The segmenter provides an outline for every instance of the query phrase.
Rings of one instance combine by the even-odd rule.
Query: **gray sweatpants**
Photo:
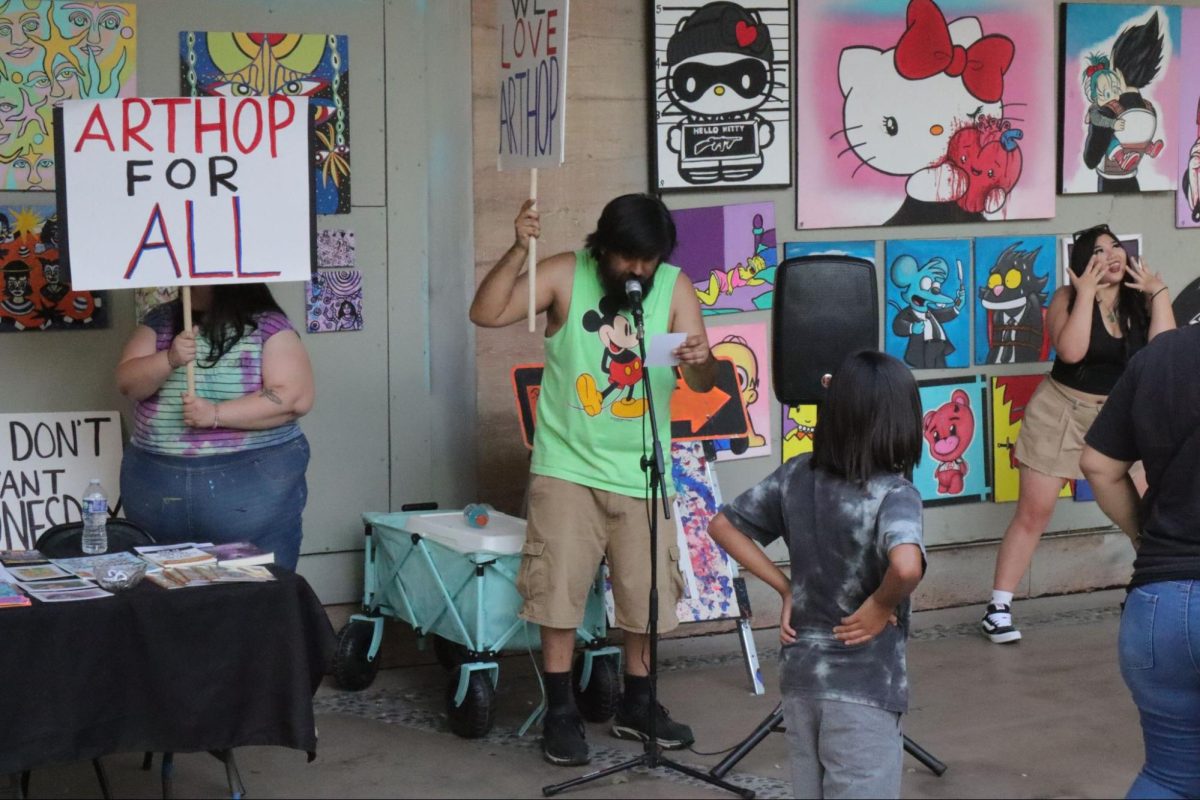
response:
[[[785,694],[783,700],[784,718],[789,746],[794,796],[798,798],[898,798],[900,794],[903,748],[900,714],[862,704]]]

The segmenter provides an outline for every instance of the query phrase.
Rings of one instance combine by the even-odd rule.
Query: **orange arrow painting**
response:
[[[672,436],[676,439],[707,438],[702,436],[696,436],[709,422],[734,396],[720,386],[720,382],[707,392],[700,393],[692,390],[680,375],[676,382],[676,387],[671,399],[671,423],[687,422],[690,434],[682,436]],[[738,403],[745,424],[740,432],[743,436],[749,425],[744,404]],[[736,374],[730,359],[718,359],[728,363],[728,374]],[[723,429],[715,438],[730,438],[731,432]]]

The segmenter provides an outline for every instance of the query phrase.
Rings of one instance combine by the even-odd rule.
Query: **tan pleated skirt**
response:
[[[1015,448],[1015,456],[1021,464],[1044,474],[1065,479],[1083,478],[1079,465],[1085,436],[1103,405],[1106,397],[1081,392],[1067,387],[1047,376],[1035,391],[1027,405]]]

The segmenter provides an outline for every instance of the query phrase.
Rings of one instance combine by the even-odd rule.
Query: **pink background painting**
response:
[[[884,225],[906,197],[904,176],[885,175],[865,165],[852,151],[838,156],[850,144],[843,132],[843,100],[838,77],[839,56],[845,47],[868,46],[886,50],[893,49],[904,32],[907,3],[900,0],[805,0],[796,27],[795,61],[797,145],[796,161],[797,227],[803,229]],[[1005,116],[1025,134],[1019,143],[1024,162],[1021,177],[1005,205],[988,219],[1052,218],[1055,210],[1056,116],[1054,76],[1056,39],[1052,4],[1046,0],[942,0],[938,4],[948,23],[965,16],[978,17],[984,34],[1002,34],[1013,40],[1016,55],[1004,79]]]
[[[1087,129],[1085,119],[1090,103],[1083,97],[1082,76],[1088,64],[1087,55],[1094,52],[1109,53],[1117,36],[1127,25],[1145,22],[1152,8],[1158,11],[1164,34],[1162,65],[1157,76],[1141,93],[1155,105],[1158,115],[1157,135],[1164,140],[1165,146],[1159,158],[1142,158],[1137,169],[1137,177],[1141,192],[1172,190],[1180,183],[1176,168],[1176,143],[1173,139],[1178,133],[1180,55],[1177,48],[1179,9],[1171,6],[1131,5],[1106,6],[1100,4],[1072,3],[1070,14],[1063,6],[1063,13],[1068,13],[1067,48],[1064,52],[1062,190],[1064,194],[1097,192],[1097,173],[1083,162],[1082,156]],[[1076,24],[1087,30],[1098,24],[1088,17],[1103,19],[1106,36],[1082,36],[1071,30]]]
[[[1182,22],[1181,39],[1182,43],[1181,68],[1179,79],[1179,111],[1176,131],[1177,178],[1181,177],[1188,168],[1192,147],[1200,144],[1200,8],[1181,8]],[[1176,224],[1178,228],[1200,227],[1200,221],[1193,217],[1193,209],[1187,194],[1183,189],[1181,180],[1176,181]],[[1192,185],[1193,194],[1200,198],[1199,186]],[[1200,218],[1200,209],[1195,215]]]

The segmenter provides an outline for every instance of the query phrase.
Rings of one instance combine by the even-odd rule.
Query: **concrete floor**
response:
[[[1118,673],[1115,647],[1121,591],[1022,601],[1016,611],[1026,638],[1017,646],[991,646],[974,631],[980,608],[954,609],[917,613],[908,656],[914,703],[905,723],[907,735],[950,766],[940,779],[909,757],[905,759],[904,798],[1008,797],[1122,797],[1141,763],[1141,741],[1136,712]],[[318,760],[306,765],[304,754],[277,748],[247,748],[236,751],[249,797],[540,797],[542,786],[586,772],[552,767],[541,760],[536,736],[516,737],[515,730],[537,701],[537,688],[528,656],[503,660],[496,724],[488,738],[469,742],[447,733],[443,709],[444,676],[436,666],[385,670],[364,693],[345,693],[327,684],[316,697],[321,744]],[[675,718],[691,723],[697,734],[697,751],[718,751],[736,742],[770,712],[779,697],[773,690],[763,697],[751,697],[733,634],[664,642],[660,693]],[[664,771],[627,773],[563,795],[569,797],[728,797]],[[760,798],[790,796],[784,737],[773,733],[729,774],[732,781],[758,790]],[[223,767],[208,755],[182,754],[176,756],[177,797],[227,797]],[[78,764],[35,771],[31,797],[99,797],[90,765]],[[116,796],[158,797],[157,774],[140,772],[140,753],[105,758]],[[632,756],[638,747],[610,738],[602,725],[588,727],[594,769]],[[774,685],[777,663],[772,630],[757,636],[768,685]],[[684,751],[678,760],[705,768],[720,759]]]

